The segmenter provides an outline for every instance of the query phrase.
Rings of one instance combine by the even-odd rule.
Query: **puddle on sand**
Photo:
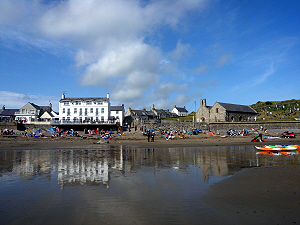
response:
[[[70,149],[0,151],[0,210],[1,224],[143,224],[211,224],[220,222],[222,218],[201,199],[210,185],[244,168],[260,166],[285,165],[299,165],[300,155],[284,156],[257,155],[253,146],[190,148],[179,148],[149,149],[107,145],[89,149],[74,148]]]

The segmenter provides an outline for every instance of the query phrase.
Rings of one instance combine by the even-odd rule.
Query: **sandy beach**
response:
[[[298,210],[300,207],[300,166],[277,166],[273,167],[265,167],[245,169],[228,178],[216,183],[210,187],[203,199],[218,212],[218,216],[214,221],[220,224],[300,224],[300,219]],[[163,136],[157,135],[154,142],[148,142],[147,137],[138,132],[130,133],[126,131],[125,135],[119,135],[113,134],[112,137],[106,145],[127,145],[144,148],[161,148],[184,147],[223,146],[278,144],[300,144],[299,134],[296,138],[286,139],[265,139],[265,141],[260,143],[251,141],[254,135],[245,136],[229,137],[211,136],[207,134],[202,134],[191,136],[187,136],[185,139],[165,140]],[[14,135],[0,135],[0,150],[29,149],[45,149],[62,147],[83,146],[99,145],[97,135],[85,135],[86,139],[77,138],[70,135],[65,135],[57,139],[49,137],[37,138],[30,138],[24,137],[20,134]],[[198,224],[210,224],[208,221]]]
[[[126,145],[138,147],[162,148],[181,147],[192,147],[215,146],[255,145],[276,144],[300,144],[300,136],[296,134],[296,138],[265,139],[264,142],[251,142],[251,139],[257,134],[251,134],[247,136],[223,137],[219,135],[215,136],[210,136],[209,134],[205,134],[191,135],[193,136],[186,135],[184,139],[180,139],[176,134],[175,140],[165,140],[165,137],[161,135],[156,135],[154,142],[148,142],[147,136],[143,135],[142,133],[137,131],[138,132],[124,132],[124,135],[112,134],[112,138],[108,140],[108,145]],[[83,132],[79,132],[79,136],[85,136],[85,139],[75,137],[69,134],[63,134],[63,136],[58,138],[52,138],[50,134],[46,134],[45,137],[34,138],[30,137],[24,137],[19,130],[15,135],[0,135],[0,150],[11,149],[38,148],[65,147],[80,146],[84,146],[96,144],[100,139],[97,134],[93,135],[83,134]],[[268,133],[266,135],[279,137],[280,134],[276,133]]]

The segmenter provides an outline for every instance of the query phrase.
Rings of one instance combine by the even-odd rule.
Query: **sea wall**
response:
[[[136,124],[138,130],[143,126],[148,130],[180,130],[184,129],[188,131],[194,128],[201,130],[210,130],[214,132],[225,132],[231,129],[234,130],[240,130],[245,129],[249,130],[253,129],[258,130],[262,128],[272,131],[282,132],[287,130],[295,132],[300,133],[300,121],[280,122],[226,122],[206,123],[202,122],[200,123],[189,121],[177,121],[163,120],[158,123],[146,123]],[[1,122],[0,125],[0,129],[6,129],[21,130],[14,121],[9,123]],[[36,125],[34,124],[24,124],[24,127],[28,127],[31,129],[43,129],[47,130],[51,128],[51,125],[43,124]],[[87,124],[80,127],[73,127],[74,130],[83,130],[83,128],[89,129],[93,129],[97,128]],[[111,129],[115,130],[116,128],[114,125],[109,127],[103,127],[103,129]],[[70,129],[70,124],[69,127],[64,127],[64,129]],[[134,124],[131,126],[134,127]]]
[[[224,122],[206,123],[202,122],[200,123],[189,121],[182,122],[178,121],[163,120],[159,123],[153,123],[137,124],[138,127],[143,126],[147,129],[160,130],[182,130],[180,129],[190,130],[194,128],[201,130],[210,130],[214,132],[225,132],[231,129],[234,130],[241,130],[245,129],[250,130],[252,129],[259,130],[262,128],[267,129],[271,131],[276,131],[281,132],[286,130],[300,133],[300,121],[276,122]]]

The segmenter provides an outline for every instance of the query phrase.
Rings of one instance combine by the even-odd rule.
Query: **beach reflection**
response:
[[[209,186],[245,168],[264,166],[283,165],[299,165],[299,155],[278,155],[258,155],[253,146],[227,147],[178,148],[151,149],[104,145],[106,146],[90,146],[85,149],[80,148],[44,150],[22,150],[0,151],[0,206],[1,224],[122,224],[222,224],[223,220],[215,210],[202,200]]]
[[[50,178],[53,171],[57,174],[57,180],[60,187],[75,185],[99,185],[108,188],[110,181],[110,174],[116,170],[124,175],[127,173],[136,173],[144,167],[151,167],[153,174],[157,170],[185,171],[192,166],[196,168],[201,172],[203,182],[207,182],[213,177],[219,178],[230,175],[244,168],[264,166],[285,165],[300,165],[300,154],[263,154],[255,150],[252,146],[218,147],[192,148],[177,148],[155,149],[149,149],[118,146],[104,146],[99,149],[89,149],[37,150],[0,151],[0,174],[10,173],[30,179],[40,176]]]

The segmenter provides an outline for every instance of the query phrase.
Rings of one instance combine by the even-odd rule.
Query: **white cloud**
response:
[[[179,95],[183,94],[187,90],[188,86],[187,84],[177,85],[171,82],[170,83],[160,84],[157,87],[154,91],[152,97],[155,99],[169,99],[171,92],[178,92]]]
[[[157,46],[151,45],[145,41],[147,38],[156,39],[156,31],[162,28],[180,30],[184,16],[191,11],[202,10],[206,4],[206,0],[167,0],[163,1],[155,0],[147,2],[136,0],[85,1],[79,0],[58,1],[45,4],[40,1],[9,1],[5,0],[0,3],[3,7],[0,13],[5,13],[4,7],[9,10],[10,14],[2,14],[0,21],[2,22],[0,34],[3,41],[11,38],[2,34],[7,31],[18,33],[19,44],[48,51],[59,48],[59,44],[75,48],[72,52],[77,52],[75,58],[79,71],[83,71],[80,80],[83,86],[94,85],[112,88],[111,94],[118,101],[130,101],[137,100],[153,90],[160,80],[165,66],[171,66],[173,70],[178,65],[175,61],[189,55],[192,50],[191,46],[178,41],[177,45],[171,56],[172,61],[167,64],[161,64],[164,57],[156,42]],[[16,14],[16,17],[10,16],[12,14]],[[53,50],[52,53],[57,53]]]
[[[256,85],[261,84],[265,82],[268,78],[268,77],[276,72],[276,68],[275,70],[274,65],[273,62],[269,67],[266,72],[262,74],[259,78],[257,78],[256,82],[253,83]]]
[[[173,60],[177,61],[183,58],[184,57],[188,57],[190,56],[192,51],[193,51],[190,45],[188,44],[182,44],[180,40],[177,43],[176,47],[172,52],[168,53],[168,57],[169,55]]]
[[[44,96],[32,94],[24,94],[6,91],[0,91],[0,104],[1,108],[4,104],[7,109],[17,109],[22,108],[26,103],[31,102],[40,106],[47,106],[51,102],[54,110],[58,110],[58,103],[59,99],[57,97],[49,96]]]
[[[217,61],[216,66],[217,67],[221,67],[225,65],[233,56],[232,54],[228,54],[226,55],[221,56]]]
[[[201,63],[199,67],[195,68],[194,71],[196,74],[205,74],[203,73],[207,72],[208,65]]]

